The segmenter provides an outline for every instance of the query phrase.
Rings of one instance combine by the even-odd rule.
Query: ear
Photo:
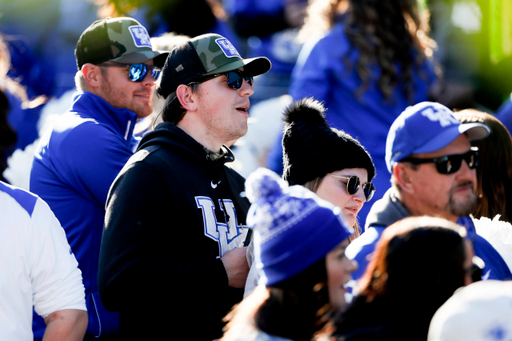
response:
[[[404,165],[403,163],[398,162],[393,165],[392,171],[397,183],[404,192],[410,193],[414,192],[413,182],[414,178],[413,169]]]
[[[196,111],[198,106],[197,105],[197,100],[195,94],[194,94],[189,86],[183,84],[178,86],[176,93],[177,97],[184,109],[188,111]]]
[[[88,85],[92,87],[92,88],[96,88],[100,86],[102,74],[99,66],[93,64],[87,63],[83,65],[81,70],[84,76],[84,78]]]

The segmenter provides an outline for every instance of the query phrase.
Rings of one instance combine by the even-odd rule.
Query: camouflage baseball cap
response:
[[[204,34],[191,39],[175,47],[171,52],[165,63],[162,73],[162,78],[160,84],[157,89],[158,93],[165,98],[171,95],[170,100],[174,99],[176,90],[180,84],[188,84],[204,76],[231,71],[244,67],[245,73],[251,76],[255,76],[263,74],[269,71],[271,67],[271,61],[265,57],[260,57],[243,59],[229,40],[222,36],[217,34]]]
[[[132,18],[127,17],[109,18],[95,21],[83,32],[78,41],[75,51],[75,55],[78,69],[80,70],[83,65],[87,63],[97,64],[107,61],[112,61],[131,64],[138,63],[143,63],[153,59],[156,66],[162,67],[169,52],[153,50],[148,32],[139,22]]]

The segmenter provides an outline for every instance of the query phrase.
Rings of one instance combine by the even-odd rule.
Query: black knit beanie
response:
[[[358,141],[345,132],[330,127],[325,118],[325,109],[321,103],[311,98],[305,98],[295,102],[285,111],[283,119],[285,123],[284,132],[282,143],[283,147],[283,159],[284,165],[283,178],[291,185],[303,185],[307,182],[323,176],[329,173],[347,168],[365,168],[368,173],[368,181],[372,180],[375,175],[375,168],[370,155]]]

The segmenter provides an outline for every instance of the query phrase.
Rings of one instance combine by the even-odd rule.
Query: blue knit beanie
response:
[[[301,186],[288,186],[278,175],[267,169],[259,168],[249,176],[246,182],[246,195],[252,203],[248,213],[247,220],[249,227],[254,229],[254,239],[256,266],[262,270],[259,284],[271,286],[295,276],[322,258],[341,242],[352,235],[353,229],[344,222],[339,208],[319,198],[311,191]]]

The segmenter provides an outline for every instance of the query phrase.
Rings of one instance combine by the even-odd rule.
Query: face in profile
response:
[[[366,200],[363,190],[363,184],[368,181],[368,173],[366,169],[362,168],[347,168],[326,175],[322,180],[316,191],[316,193],[320,198],[330,202],[334,205],[340,207],[342,214],[349,226],[353,227],[356,223],[357,215],[363,206]],[[353,195],[349,194],[347,190],[347,178],[339,178],[342,177],[349,177],[352,176],[359,176],[360,184],[358,191]]]
[[[449,174],[440,174],[436,168],[435,163],[430,163],[419,165],[416,171],[411,173],[411,179],[414,186],[415,196],[424,211],[423,214],[428,214],[433,215],[441,213],[448,219],[468,215],[474,211],[477,204],[477,200],[475,192],[476,188],[476,169],[470,169],[466,161],[462,161],[460,168],[456,172]],[[471,146],[464,134],[462,134],[450,144],[440,150],[430,153],[418,154],[414,157],[423,158],[433,158],[448,155],[459,154],[463,154],[469,151]]]
[[[347,290],[344,286],[351,280],[351,273],[358,269],[357,261],[353,261],[347,258],[345,254],[345,250],[349,243],[348,237],[326,255],[326,264],[328,283],[329,297],[332,309],[335,310],[343,309],[346,305],[345,294]]]

